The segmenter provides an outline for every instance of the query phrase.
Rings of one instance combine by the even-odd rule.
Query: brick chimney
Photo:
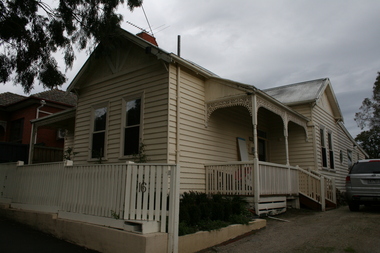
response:
[[[142,31],[144,32],[142,32],[135,35],[137,36],[152,44],[156,46],[158,46],[158,45],[155,38],[151,35],[146,32]]]

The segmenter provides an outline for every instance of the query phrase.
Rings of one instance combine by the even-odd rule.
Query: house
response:
[[[85,63],[66,91],[77,94],[78,100],[76,109],[32,121],[36,127],[54,125],[59,128],[59,123],[76,122],[66,127],[65,149],[70,148],[77,154],[72,158],[75,164],[117,163],[135,160],[136,154],[143,152],[150,163],[181,164],[181,191],[223,192],[230,194],[240,194],[237,189],[253,190],[252,178],[266,181],[260,183],[262,190],[268,186],[267,195],[282,195],[282,189],[268,190],[275,185],[271,180],[279,180],[283,177],[291,177],[284,187],[288,200],[298,194],[298,186],[294,183],[297,177],[296,168],[308,170],[320,177],[335,178],[339,189],[343,191],[343,182],[349,163],[365,157],[365,153],[357,146],[344,127],[341,113],[329,79],[323,79],[275,88],[262,91],[254,86],[225,79],[194,63],[159,48],[153,39],[140,38],[121,29],[119,46],[112,53],[102,54],[102,48],[98,47]],[[262,171],[259,177],[252,174],[254,164],[241,166],[240,162],[255,161]],[[220,173],[216,170],[225,171],[227,167],[233,171]],[[336,187],[330,183],[330,192]],[[231,162],[235,162],[236,167],[231,167]],[[220,169],[213,167],[217,162]],[[227,183],[231,189],[226,191]],[[240,179],[243,172],[245,179]],[[245,171],[249,165],[249,172]]]
[[[72,220],[118,228],[142,234],[138,236],[128,234],[129,239],[126,248],[138,245],[145,247],[148,241],[161,237],[151,244],[157,249],[157,242],[167,240],[167,252],[176,252],[178,245],[179,192],[192,191],[245,196],[257,215],[278,213],[286,210],[288,204],[299,208],[299,201],[324,211],[327,206],[336,206],[336,186],[342,190],[345,173],[350,163],[365,157],[365,153],[355,142],[344,127],[341,113],[329,79],[322,79],[265,90],[261,90],[254,86],[222,78],[206,69],[175,54],[163,51],[149,34],[143,33],[136,36],[120,29],[116,47],[107,51],[100,45],[87,60],[67,89],[68,94],[74,93],[78,98],[76,107],[32,120],[32,139],[39,135],[39,130],[44,128],[65,129],[64,150],[72,150],[66,162],[19,166],[9,164],[0,168],[0,186],[4,185],[0,196],[13,207],[57,213],[58,220]],[[92,242],[105,240],[101,237],[90,238]],[[33,141],[30,150],[36,150]],[[146,231],[152,235],[144,237]]]
[[[31,141],[32,125],[31,120],[44,117],[48,115],[62,111],[75,106],[76,102],[76,98],[74,94],[68,94],[57,89],[34,94],[28,97],[7,92],[0,94],[0,144],[2,152],[0,152],[0,162],[7,162],[21,160],[28,161],[29,143],[32,142],[36,145],[35,152],[34,162],[48,162],[62,160],[62,151],[64,142],[63,137],[64,132],[49,128],[41,128]]]

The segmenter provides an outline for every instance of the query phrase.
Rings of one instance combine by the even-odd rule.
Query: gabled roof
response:
[[[149,53],[155,55],[158,60],[162,60],[168,63],[176,63],[191,70],[200,75],[206,78],[218,78],[223,79],[219,77],[219,76],[205,68],[191,61],[185,59],[173,53],[169,53],[155,45],[121,28],[119,31],[120,36],[125,39],[128,40],[146,50],[149,48]],[[68,87],[66,91],[72,91],[77,84],[79,80],[84,74],[89,67],[91,60],[94,56],[95,49],[94,51],[87,60],[75,77]],[[231,81],[226,79],[225,79],[225,81]]]
[[[263,90],[266,93],[277,100],[286,105],[291,106],[303,104],[309,104],[316,103],[322,97],[325,92],[331,105],[333,113],[335,118],[343,121],[343,117],[337,100],[329,79],[327,78],[322,78],[320,79],[314,80],[297,83]]]

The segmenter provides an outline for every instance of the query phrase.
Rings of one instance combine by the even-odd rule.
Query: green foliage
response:
[[[134,162],[139,163],[146,163],[148,162],[148,158],[145,152],[145,149],[146,145],[144,143],[140,143],[139,149],[139,153],[137,154],[132,154],[132,155]]]
[[[355,114],[355,120],[359,126],[362,130],[367,127],[369,130],[361,132],[355,139],[360,145],[368,154],[372,158],[376,158],[380,157],[380,73],[379,71],[375,82],[373,86],[373,93],[372,98],[365,98],[363,102],[359,112]]]
[[[111,48],[115,41],[115,36],[123,18],[121,14],[116,13],[118,6],[124,3],[124,0],[111,1],[107,0],[80,0],[72,1],[60,0],[55,2],[56,6],[52,7],[40,0],[30,0],[26,1],[20,0],[0,0],[0,44],[4,48],[4,53],[0,54],[0,81],[4,83],[10,80],[13,72],[15,76],[13,82],[22,84],[25,92],[30,93],[36,80],[46,88],[54,88],[63,84],[66,80],[65,75],[59,70],[57,62],[53,55],[58,50],[62,52],[67,69],[72,67],[75,57],[74,50],[75,46],[78,50],[90,49],[102,41],[103,49]],[[135,7],[141,6],[143,0],[127,0],[127,4],[131,11]]]
[[[114,211],[112,209],[111,212],[111,217],[115,219],[120,219],[120,215]]]
[[[205,193],[191,192],[184,192],[180,202],[180,211],[179,218],[180,222],[179,227],[179,234],[182,235],[192,233],[199,231],[208,231],[222,228],[231,224],[248,224],[250,219],[246,201],[237,196],[233,197],[228,197],[218,194],[208,197]]]
[[[379,158],[380,156],[380,126],[375,126],[370,129],[370,130],[366,131],[362,131],[360,134],[359,133],[355,139],[362,148],[366,151],[369,156],[369,158]]]
[[[75,155],[79,153],[80,152],[73,152],[73,148],[69,147],[64,151],[64,160],[72,160]]]
[[[360,112],[356,113],[355,116],[355,120],[360,128],[363,129],[367,127],[371,128],[375,126],[380,126],[380,72],[378,72],[378,75],[375,82],[373,86],[373,93],[372,98],[365,98],[362,103],[362,106],[358,109],[360,109]]]

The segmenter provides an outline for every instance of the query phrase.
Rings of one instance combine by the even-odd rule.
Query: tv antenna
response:
[[[152,29],[147,16],[144,8],[142,4],[141,6],[145,17],[151,33],[154,37],[154,35]]]

